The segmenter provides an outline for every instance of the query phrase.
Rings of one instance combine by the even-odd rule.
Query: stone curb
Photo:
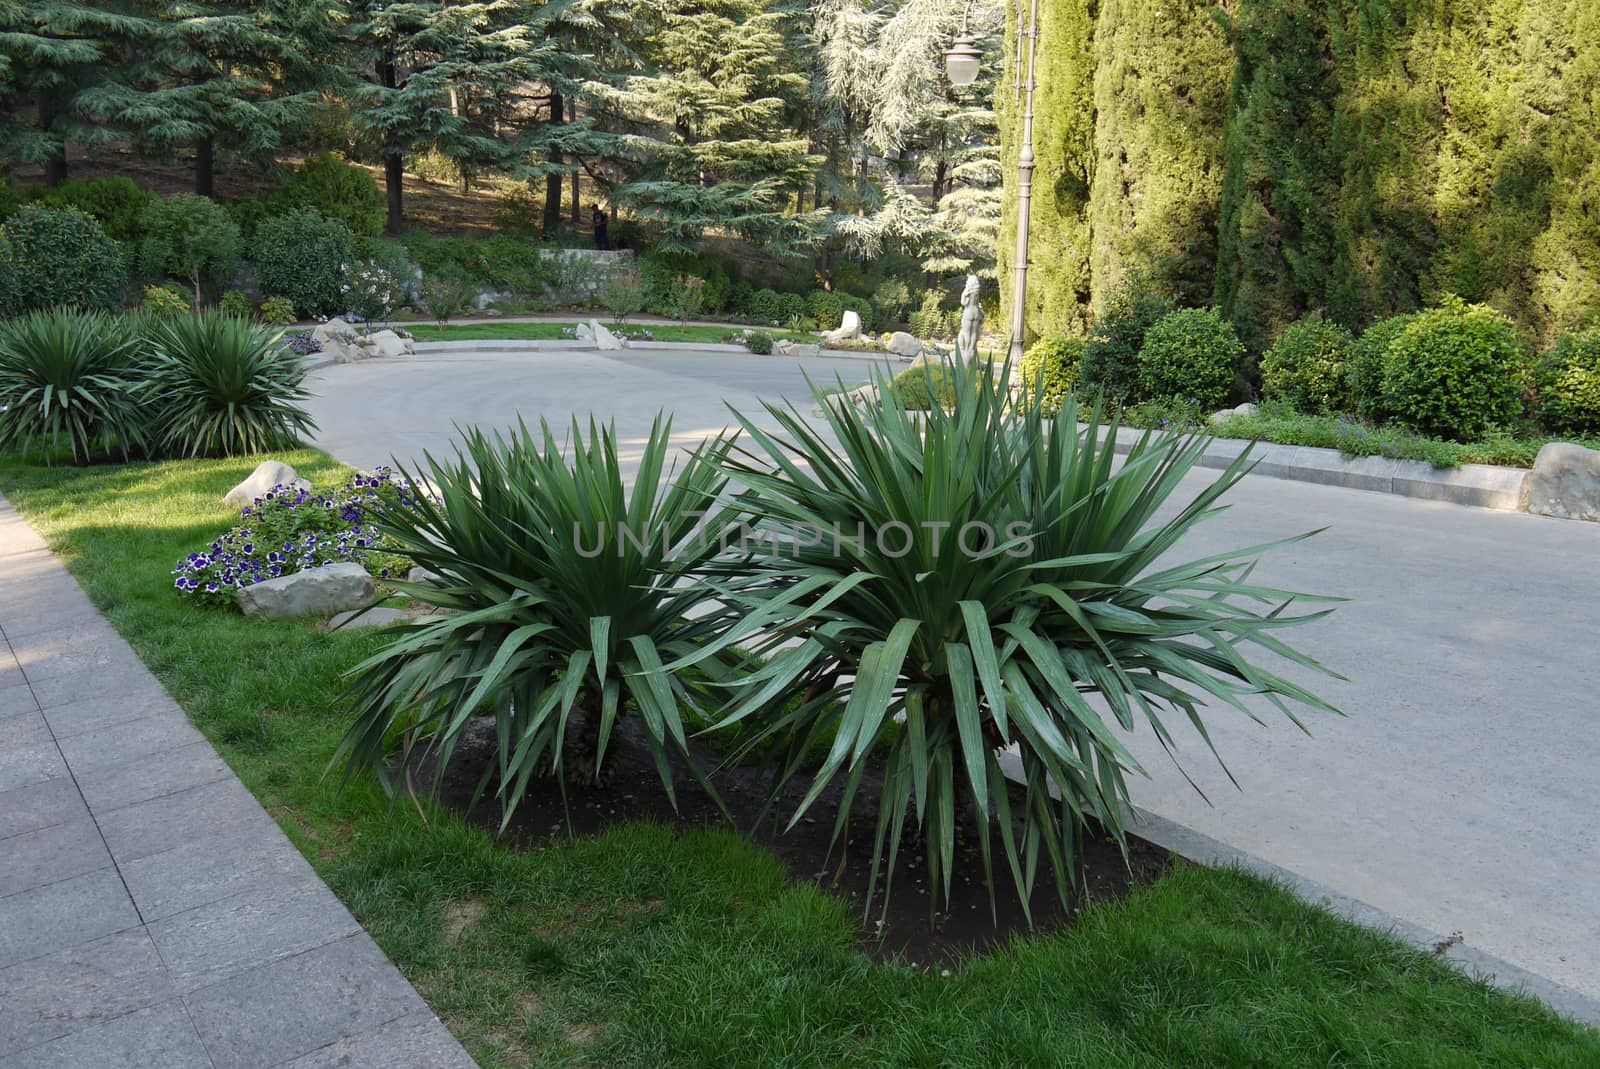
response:
[[[1497,987],[1535,997],[1559,1013],[1586,1024],[1600,1026],[1600,1002],[1554,980],[1529,971],[1493,955],[1401,919],[1392,914],[1153,813],[1134,807],[1127,829],[1142,838],[1192,862],[1209,867],[1236,867],[1285,883],[1302,898],[1360,926],[1389,933],[1403,941],[1452,962],[1472,976],[1486,980]]]
[[[1345,458],[1335,449],[1260,443],[1252,450],[1253,473],[1286,479],[1504,511],[1520,511],[1520,493],[1527,469],[1471,464],[1452,469],[1436,468],[1426,462],[1378,457]],[[1199,462],[1202,467],[1224,469],[1253,443],[1242,439],[1212,439]],[[1115,448],[1125,454],[1144,432],[1121,427]]]
[[[592,345],[568,339],[542,339],[500,340],[487,339],[471,341],[445,341],[415,342],[416,355],[440,355],[458,353],[477,353],[494,354],[549,351],[601,352]],[[690,351],[740,354],[756,359],[767,358],[750,353],[742,345],[716,342],[678,342],[632,341],[624,352],[663,351]],[[894,354],[848,350],[823,349],[816,355],[832,359],[855,359],[873,362],[894,361]],[[784,358],[783,354],[775,352],[771,356]],[[806,357],[789,357],[789,359],[813,359]]]

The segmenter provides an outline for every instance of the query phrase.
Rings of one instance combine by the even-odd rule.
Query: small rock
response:
[[[222,499],[223,504],[243,508],[277,486],[291,487],[298,490],[311,490],[311,484],[299,476],[292,467],[282,462],[269,460],[261,462],[248,477],[229,491]]]
[[[439,577],[438,575],[430,570],[421,566],[413,566],[407,574],[406,581],[411,583],[418,584],[429,582]]]
[[[804,343],[784,340],[778,342],[775,347],[780,354],[791,357],[814,357],[820,355],[821,349],[820,344]]]
[[[823,335],[825,341],[829,344],[834,344],[844,341],[858,339],[861,335],[861,323],[859,315],[854,309],[848,309],[843,312],[841,324],[838,328],[827,332]]]
[[[1539,451],[1532,469],[1523,480],[1519,507],[1532,514],[1600,522],[1600,451],[1565,442],[1555,442],[1544,445]]]
[[[240,609],[247,616],[278,620],[324,615],[366,607],[376,598],[376,587],[372,577],[362,566],[352,563],[337,563],[307,570],[239,588],[235,597]]]
[[[1232,418],[1235,413],[1233,409],[1222,409],[1212,413],[1209,418],[1209,423],[1214,426],[1219,425]]]
[[[409,621],[414,618],[414,614],[402,609],[384,606],[362,610],[358,609],[338,613],[329,619],[325,627],[328,632],[344,629],[354,629],[385,626]]]
[[[924,347],[922,342],[914,336],[906,332],[896,331],[887,338],[885,345],[889,352],[902,356],[913,357],[922,352]]]

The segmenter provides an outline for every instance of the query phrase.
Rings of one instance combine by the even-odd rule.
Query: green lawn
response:
[[[175,596],[169,571],[177,557],[212,539],[233,517],[216,502],[255,460],[178,462],[89,469],[43,469],[0,458],[0,487],[64,558],[89,592],[337,892],[483,1065],[596,1067],[1081,1066],[1086,1069],[1244,1067],[1579,1067],[1600,1065],[1600,1034],[1562,1020],[1537,1004],[1465,979],[1424,953],[1341,921],[1252,876],[1183,866],[1123,902],[1090,910],[1074,930],[1022,941],[945,976],[874,964],[852,950],[853,916],[813,888],[788,883],[775,859],[730,833],[629,825],[599,838],[526,853],[506,848],[450,815],[391,804],[364,778],[342,793],[322,774],[344,726],[339,673],[382,640],[370,631],[327,635],[306,624],[251,622],[228,612],[195,610]],[[322,488],[344,475],[327,457],[305,450],[282,457]]]
[[[564,330],[576,323],[530,322],[499,322],[445,325],[417,324],[406,327],[420,341],[517,340],[553,340],[565,338]],[[748,328],[734,327],[648,323],[629,323],[629,329],[647,329],[654,335],[653,340],[671,342],[720,342],[731,333]],[[816,342],[817,336],[779,330],[768,330],[774,338]],[[609,326],[609,320],[601,320]]]

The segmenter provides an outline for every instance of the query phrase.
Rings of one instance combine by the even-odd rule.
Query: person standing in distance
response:
[[[593,204],[592,209],[592,218],[593,234],[596,250],[610,250],[611,246],[608,231],[608,214],[597,204]]]

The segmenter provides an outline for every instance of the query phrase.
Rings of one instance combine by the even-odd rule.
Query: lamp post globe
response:
[[[981,53],[972,37],[963,34],[954,39],[951,47],[944,53],[946,72],[950,83],[955,86],[967,86],[973,84],[981,70]]]

